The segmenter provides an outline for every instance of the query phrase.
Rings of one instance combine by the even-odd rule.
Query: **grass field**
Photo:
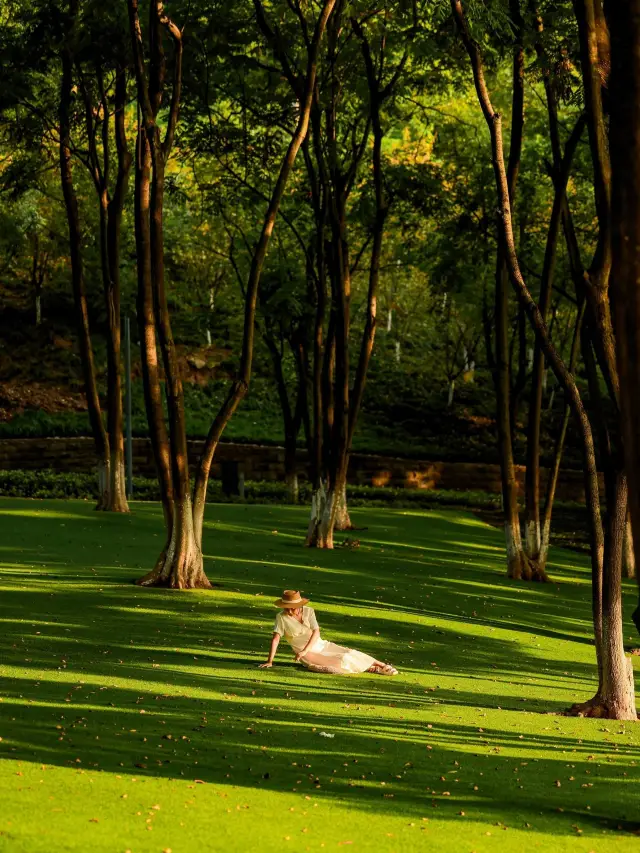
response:
[[[543,586],[510,583],[505,579],[500,533],[463,512],[358,510],[360,548],[315,553],[300,546],[306,511],[290,507],[210,505],[205,535],[206,568],[219,587],[207,594],[141,590],[130,583],[150,567],[163,541],[159,508],[139,502],[127,518],[96,514],[88,502],[0,500],[0,851],[14,853],[190,851],[446,851],[543,850],[605,853],[640,849],[638,795],[640,776],[640,731],[636,725],[561,717],[556,712],[593,694],[595,669],[589,614],[590,589],[586,560],[572,553],[555,551],[550,572],[556,583]],[[266,657],[275,610],[271,602],[284,587],[302,588],[313,602],[325,637],[392,661],[402,672],[396,679],[369,675],[341,678],[306,673],[283,647],[272,670],[255,668]],[[626,587],[625,616],[631,640],[635,587]]]

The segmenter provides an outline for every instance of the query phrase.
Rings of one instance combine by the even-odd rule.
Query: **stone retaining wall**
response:
[[[349,482],[353,484],[415,489],[441,489],[486,491],[498,493],[501,489],[499,466],[493,464],[427,461],[354,453],[351,457],[349,469]],[[40,438],[36,439],[0,439],[0,469],[22,469],[29,470],[50,469],[62,472],[90,472],[95,464],[92,438]],[[212,468],[212,477],[220,478],[220,461],[235,460],[241,463],[246,480],[284,480],[284,448],[275,446],[265,446],[225,442],[220,444]],[[149,477],[156,476],[149,439],[137,438],[133,440],[133,460],[134,474]],[[561,500],[584,500],[583,475],[578,471],[568,470],[561,473],[557,496]],[[195,465],[202,447],[203,441],[189,441],[189,463]],[[298,458],[300,478],[306,478],[307,453],[301,450]],[[524,486],[524,467],[518,466],[517,473],[521,492]],[[542,480],[544,488],[546,470],[542,469]]]

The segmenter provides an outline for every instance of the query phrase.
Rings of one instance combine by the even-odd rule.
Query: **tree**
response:
[[[72,115],[74,96],[74,60],[73,43],[78,26],[79,0],[70,0],[66,25],[60,50],[61,74],[59,104],[59,158],[61,183],[67,217],[70,251],[72,284],[87,406],[95,444],[98,468],[99,498],[97,509],[111,509],[110,476],[111,458],[108,435],[103,421],[98,391],[90,328],[85,276],[82,254],[82,233],[78,201],[73,177]],[[126,507],[119,500],[114,509],[122,512]]]
[[[119,261],[120,225],[126,187],[127,158],[124,119],[126,101],[125,56],[117,51],[119,43],[108,14],[99,14],[90,0],[70,0],[68,7],[37,3],[32,7],[19,7],[5,38],[11,77],[1,103],[3,118],[21,155],[14,164],[13,185],[23,193],[27,182],[44,194],[44,177],[55,146],[58,151],[58,166],[67,224],[73,298],[88,413],[96,451],[99,487],[98,509],[128,512],[124,483],[121,386],[119,359],[120,333]],[[95,182],[101,206],[103,287],[108,320],[106,331],[108,358],[106,427],[103,420],[91,328],[84,241],[86,228],[74,165],[84,162]],[[47,274],[47,255],[39,234],[33,234],[31,284],[35,292],[36,318],[41,316],[41,289]],[[85,38],[88,31],[94,38],[97,32],[106,37],[96,39],[101,49],[91,51],[90,61],[99,91],[97,102],[92,104],[84,70],[89,60]],[[112,116],[119,167],[111,199],[109,180],[110,130]],[[104,81],[115,72],[115,95],[109,95],[110,85]],[[32,173],[20,176],[20,163]]]
[[[138,320],[144,342],[142,347],[147,411],[161,487],[167,527],[167,543],[153,570],[138,582],[143,585],[166,585],[176,588],[210,587],[202,563],[202,531],[209,473],[215,450],[226,425],[247,392],[251,374],[256,310],[260,277],[283,194],[300,146],[306,135],[316,79],[319,45],[336,0],[325,0],[306,46],[306,69],[302,76],[298,119],[273,189],[259,239],[255,247],[245,293],[244,331],[240,368],[210,429],[196,473],[192,497],[190,490],[182,382],[177,362],[164,281],[163,202],[165,166],[173,143],[181,97],[183,43],[181,30],[167,15],[160,0],[151,0],[148,29],[149,65],[145,68],[142,31],[138,11],[138,0],[128,0],[130,25],[141,120],[136,168],[136,213],[139,281]],[[170,33],[174,47],[172,94],[165,136],[160,135],[159,115],[166,82],[166,62],[163,43],[165,30]],[[158,338],[166,380],[169,433],[168,438],[164,423],[159,383],[156,334]]]
[[[615,559],[622,551],[623,534],[626,518],[626,483],[623,476],[616,478],[608,521],[607,538],[603,536],[599,502],[597,469],[591,426],[574,379],[551,344],[543,318],[528,290],[519,267],[512,230],[509,187],[503,152],[501,117],[493,108],[485,78],[482,55],[479,47],[472,35],[460,0],[450,0],[453,14],[471,63],[478,100],[491,135],[491,146],[499,205],[499,220],[510,279],[528,315],[544,353],[566,394],[581,432],[584,454],[585,481],[590,521],[595,643],[599,674],[598,694],[587,705],[576,708],[576,712],[619,719],[637,719],[631,662],[624,654],[622,642],[622,620],[620,588],[620,562]],[[622,520],[618,515],[621,507],[623,512]]]
[[[362,400],[375,337],[377,314],[377,295],[384,228],[390,204],[383,174],[382,145],[384,134],[382,112],[384,104],[391,99],[409,58],[408,48],[393,54],[390,36],[411,35],[417,9],[413,8],[408,29],[402,31],[403,19],[394,22],[387,8],[379,11],[380,22],[369,19],[366,24],[353,14],[349,24],[359,43],[367,84],[365,104],[349,101],[346,93],[355,58],[349,52],[350,32],[344,28],[347,11],[345,2],[339,4],[330,25],[327,40],[327,78],[324,87],[317,90],[312,113],[312,144],[303,149],[310,184],[316,231],[315,254],[316,315],[314,326],[312,372],[313,404],[312,503],[306,545],[332,549],[334,528],[348,529],[351,525],[346,506],[346,484],[349,454]],[[372,158],[374,209],[368,235],[353,264],[351,258],[348,205],[371,133],[373,137]],[[350,358],[352,274],[370,243],[369,279],[364,324],[354,378],[351,386]],[[286,77],[287,55],[273,40]],[[385,67],[385,59],[392,63],[390,70]]]
[[[616,322],[617,364],[619,372],[621,405],[620,414],[625,450],[626,468],[629,480],[629,499],[635,554],[640,553],[640,480],[638,475],[640,462],[639,406],[640,402],[640,180],[640,59],[637,48],[640,38],[640,2],[634,0],[625,4],[612,4],[610,11],[609,24],[611,28],[610,146],[612,175],[611,198],[612,241],[612,280],[615,284],[614,303]],[[640,631],[640,605],[633,616]]]
[[[74,63],[84,107],[86,154],[79,154],[91,177],[98,204],[99,238],[102,279],[106,318],[107,364],[107,392],[108,490],[102,508],[120,512],[128,512],[125,486],[121,350],[121,312],[120,277],[122,220],[132,159],[128,146],[126,128],[127,89],[129,56],[122,42],[119,20],[112,23],[99,18],[100,36],[85,19],[83,28],[88,37],[91,59],[79,54]],[[116,157],[115,180],[110,180],[113,171],[110,133],[112,124]],[[95,44],[108,44],[107,55],[96,55]],[[108,86],[104,79],[108,75],[113,77],[113,86]],[[89,78],[84,67],[88,62],[93,69]]]

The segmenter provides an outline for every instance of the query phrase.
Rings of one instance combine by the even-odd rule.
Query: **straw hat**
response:
[[[308,603],[309,599],[302,598],[299,591],[289,590],[285,590],[281,599],[278,599],[275,603],[276,606],[282,608],[292,608],[292,609],[304,606]]]

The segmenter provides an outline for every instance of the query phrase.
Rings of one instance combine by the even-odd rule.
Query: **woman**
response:
[[[268,660],[259,668],[271,668],[282,636],[289,642],[295,654],[295,659],[311,671],[341,675],[367,672],[384,675],[397,675],[398,671],[393,667],[357,650],[347,648],[321,639],[319,628],[313,608],[306,606],[309,599],[301,598],[299,591],[285,590],[282,598],[274,603],[283,610],[277,616]]]

